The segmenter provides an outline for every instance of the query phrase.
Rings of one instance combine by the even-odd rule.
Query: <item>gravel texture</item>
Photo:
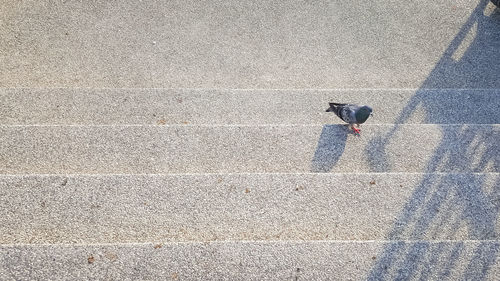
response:
[[[0,280],[395,280],[497,280],[500,275],[500,168],[500,96],[500,10],[487,0],[430,1],[192,1],[43,1],[0,1],[0,247]],[[324,112],[329,101],[368,104],[374,108],[374,116],[363,125],[361,137],[353,135],[331,114]]]
[[[16,245],[0,247],[0,275],[6,279],[24,280],[43,279],[72,280],[79,279],[102,280],[256,280],[440,280],[495,280],[500,272],[499,243],[494,241],[378,241],[352,242],[319,241],[313,242],[290,241],[286,242],[227,242],[205,243],[164,243],[101,245],[50,245],[42,246]]]
[[[174,1],[147,0],[105,1],[2,1],[0,8],[0,62],[0,87],[150,87],[175,88],[391,88],[499,88],[500,58],[500,16],[494,5],[485,0],[431,1],[285,1],[271,2],[263,0],[200,1],[196,0]]]
[[[500,124],[500,114],[496,113],[500,107],[500,90],[459,90],[455,89],[441,90],[407,89],[360,90],[356,89],[344,90],[233,90],[185,89],[0,89],[0,125],[37,125],[41,124],[56,125],[93,125],[134,124],[138,125],[193,124],[236,124],[253,125],[276,124],[337,124],[343,122],[331,113],[325,112],[330,102],[366,104],[374,108],[374,116],[369,119],[369,124],[400,123],[437,124]]]
[[[354,134],[343,125],[245,126],[30,126],[0,126],[0,174],[44,173],[64,174],[69,173],[99,174],[104,173],[170,173],[241,172],[452,172],[499,172],[499,125],[467,125],[364,125],[360,136]]]
[[[499,239],[498,215],[500,194],[499,174],[368,174],[218,174],[196,175],[144,175],[46,176],[42,175],[22,176],[0,176],[0,244],[23,243],[127,243],[161,241],[292,240],[382,240],[387,239],[410,240],[476,240]]]

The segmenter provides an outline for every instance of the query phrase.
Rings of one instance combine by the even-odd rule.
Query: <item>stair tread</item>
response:
[[[494,5],[486,7],[487,1],[459,0],[452,8],[446,1],[427,1],[409,4],[405,1],[349,2],[343,3],[323,0],[311,2],[295,1],[286,2],[246,1],[203,2],[191,0],[180,3],[173,1],[134,1],[128,0],[115,3],[54,2],[49,6],[42,1],[21,5],[16,2],[5,3],[0,11],[0,18],[5,18],[0,27],[2,42],[2,70],[0,77],[0,86],[51,87],[57,86],[94,87],[237,87],[295,88],[410,87],[458,88],[469,87],[500,87],[498,76],[500,72],[500,30],[495,16]]]
[[[51,173],[69,174],[130,173],[201,173],[234,172],[283,172],[287,173],[306,172],[499,172],[499,143],[500,125],[366,125],[362,126],[362,136],[354,135],[343,125],[253,126],[69,126],[0,126],[0,174]]]
[[[50,245],[38,246],[26,245],[0,246],[0,274],[17,280],[32,279],[119,279],[124,278],[190,280],[326,280],[355,280],[436,279],[449,278],[454,280],[477,279],[494,280],[500,270],[500,259],[497,258],[500,245],[500,241],[462,241],[430,242],[424,241],[406,242],[402,241],[336,242],[229,242],[201,243],[162,243],[158,241],[141,245],[114,244],[106,245]]]
[[[173,241],[256,240],[406,240],[451,240],[500,239],[500,234],[495,227],[500,194],[497,188],[500,178],[499,173],[452,174],[442,173],[420,174],[238,174],[186,175],[34,175],[0,176],[0,243],[93,243]]]
[[[234,124],[251,125],[274,124],[338,124],[343,122],[332,113],[324,112],[328,107],[328,102],[367,104],[374,108],[374,116],[369,119],[369,124],[402,123],[443,124],[496,124],[500,123],[500,115],[497,110],[500,106],[500,89],[466,90],[404,89],[366,90],[347,89],[329,90],[274,90],[156,89],[31,89],[0,89],[0,125],[98,125],[131,124],[157,125],[170,124]]]

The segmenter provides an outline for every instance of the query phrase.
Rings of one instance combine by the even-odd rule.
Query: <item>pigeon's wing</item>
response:
[[[360,108],[358,105],[354,104],[333,103],[329,103],[330,107],[331,108],[327,109],[328,112],[332,111],[340,118],[345,122],[351,124],[352,124],[356,123],[355,112]]]
[[[340,112],[345,104],[333,103],[329,103],[329,107],[330,106],[326,111],[327,112],[334,112],[337,116],[341,118]]]
[[[356,123],[355,112],[356,105],[352,105],[348,104],[347,105],[342,107],[339,111],[340,114],[339,115],[340,118],[347,123],[351,124]]]

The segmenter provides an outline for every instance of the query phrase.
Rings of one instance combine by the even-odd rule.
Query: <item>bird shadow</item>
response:
[[[320,173],[325,173],[330,171],[336,164],[342,155],[345,149],[346,140],[348,135],[354,133],[345,125],[325,125],[322,129],[314,155],[314,156],[311,162],[311,172]]]

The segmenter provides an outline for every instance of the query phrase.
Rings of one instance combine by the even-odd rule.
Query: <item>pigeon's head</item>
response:
[[[358,124],[364,123],[369,117],[371,114],[372,116],[372,108],[368,106],[362,106],[362,107],[358,109],[358,110],[355,114],[356,120]]]

